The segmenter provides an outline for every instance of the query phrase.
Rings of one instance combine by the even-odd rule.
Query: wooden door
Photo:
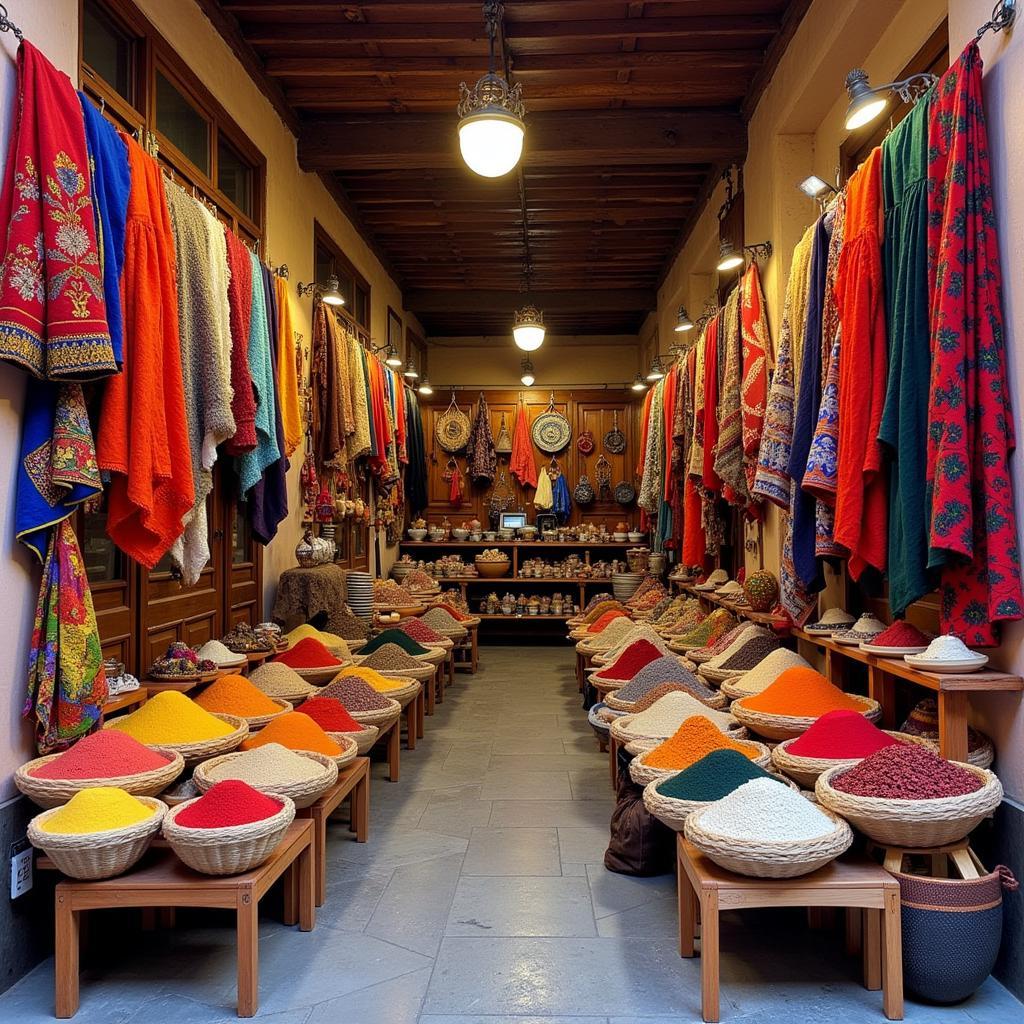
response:
[[[586,457],[574,449],[577,470],[572,482],[573,487],[585,469],[596,494],[595,502],[579,510],[580,521],[606,525],[611,532],[618,521],[634,519],[637,511],[635,503],[623,507],[615,501],[613,491],[620,482],[628,482],[639,488],[634,473],[636,458],[631,439],[635,434],[632,428],[633,406],[624,401],[580,401],[576,407],[577,422],[574,427],[574,436],[578,438],[585,431],[591,431],[595,446],[592,454]],[[604,437],[617,423],[620,431],[626,436],[626,449],[620,453],[609,452],[604,446]],[[610,466],[610,493],[602,495],[597,479],[598,465],[602,455]]]
[[[216,495],[213,505],[218,525],[218,539],[222,549],[220,556],[226,583],[220,590],[223,596],[221,613],[225,633],[242,621],[254,626],[262,620],[262,547],[253,539],[244,505],[234,500],[228,484],[224,483],[215,490]],[[234,475],[225,472],[225,478]]]

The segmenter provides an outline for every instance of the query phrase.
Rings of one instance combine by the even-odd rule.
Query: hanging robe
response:
[[[275,299],[278,311],[276,363],[277,371],[277,386],[283,430],[284,454],[290,458],[302,443],[302,418],[300,403],[294,327],[291,295],[286,278],[274,275]]]
[[[740,282],[742,349],[742,373],[741,396],[742,422],[742,460],[749,510],[752,515],[758,514],[759,497],[753,493],[767,398],[768,376],[768,357],[771,341],[763,292],[757,263],[753,261]]]

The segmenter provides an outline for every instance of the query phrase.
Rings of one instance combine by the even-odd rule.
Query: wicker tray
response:
[[[37,778],[32,775],[33,771],[59,757],[59,753],[36,758],[19,767],[15,772],[14,780],[19,791],[42,809],[54,808],[64,804],[82,789],[101,787],[117,787],[135,796],[155,797],[175,781],[185,768],[184,757],[177,751],[169,748],[153,747],[155,751],[171,759],[164,767],[126,776],[86,779],[53,779]]]
[[[730,700],[737,700],[746,697],[754,696],[761,691],[756,691],[741,689],[735,685],[737,681],[736,677],[731,677],[721,682],[720,687],[720,693]]]
[[[200,795],[191,775],[184,784],[179,781],[178,785],[170,787],[161,794],[159,798],[169,807],[174,807],[188,800],[193,799]],[[180,790],[185,794],[180,796],[172,795],[172,790]]]
[[[236,716],[218,713],[211,713],[217,718],[233,726],[235,731],[223,736],[207,740],[183,744],[172,744],[146,745],[165,752],[175,750],[183,756],[186,768],[193,767],[197,764],[212,757],[232,751],[249,735],[249,728],[244,720]],[[111,728],[111,722],[104,724],[103,728]]]
[[[143,856],[153,837],[159,830],[167,808],[163,802],[153,797],[135,797],[152,809],[152,814],[143,821],[121,828],[101,832],[67,835],[45,832],[39,826],[58,810],[53,808],[42,812],[29,822],[27,833],[31,844],[45,853],[62,873],[72,878],[84,880],[96,880],[114,877],[128,870]]]
[[[349,711],[351,717],[363,725],[373,725],[378,727],[379,732],[383,732],[395,721],[399,718],[402,712],[402,706],[398,701],[388,697],[389,707],[368,711]]]
[[[745,674],[745,670],[730,670],[719,668],[710,668],[705,664],[698,667],[698,675],[708,681],[719,685],[727,680],[737,678]]]
[[[339,665],[316,668],[295,668],[294,670],[301,678],[314,685],[326,684],[332,680],[343,670],[346,665],[351,664],[354,659],[344,658]]]
[[[658,779],[649,783],[644,787],[643,796],[644,805],[649,812],[669,828],[678,832],[683,831],[686,819],[690,813],[710,805],[711,801],[692,801],[668,797],[658,791],[657,787],[663,780]],[[770,771],[771,776],[799,793],[799,788],[794,782],[784,776]]]
[[[148,678],[152,680],[163,682],[188,682],[203,683],[212,681],[219,676],[223,668],[219,667],[203,673],[179,674],[167,674],[152,672],[148,673]],[[242,664],[242,661],[236,664]]]
[[[376,742],[380,731],[377,726],[368,725],[358,732],[341,732],[331,733],[332,737],[340,737],[351,740],[356,743],[356,751],[357,755],[366,755]]]
[[[982,788],[972,793],[953,797],[919,800],[895,800],[856,796],[836,790],[830,783],[849,768],[845,767],[830,768],[820,775],[815,785],[815,793],[819,804],[841,815],[865,835],[884,845],[911,848],[928,848],[957,842],[965,837],[999,806],[1003,796],[1003,789],[997,777],[989,771],[963,762],[951,762],[978,776],[983,782]]]
[[[408,683],[410,684],[400,689],[381,691],[381,695],[397,702],[400,706],[403,709],[422,692],[423,684],[415,679]]]
[[[248,824],[221,828],[186,828],[175,823],[177,816],[195,801],[187,801],[169,810],[164,818],[163,834],[176,855],[187,865],[197,872],[212,875],[231,875],[246,872],[265,862],[273,852],[295,816],[295,805],[290,798],[277,794],[268,794],[279,798],[283,804],[281,810],[268,818]]]
[[[699,701],[711,710],[721,710],[728,706],[729,702],[722,694],[717,693],[711,698],[703,699],[693,694],[695,700]],[[627,702],[619,700],[613,692],[608,694],[605,702],[612,709],[630,712],[636,702]]]
[[[262,716],[248,717],[244,719],[248,725],[250,732],[256,731],[265,727],[272,720],[295,709],[290,702],[283,699],[274,697],[269,699],[274,701],[278,706],[279,710],[273,714]]]
[[[775,715],[745,709],[744,698],[733,702],[731,709],[732,714],[753,732],[768,739],[781,740],[793,738],[802,734],[816,721],[816,717],[806,717]],[[878,702],[872,699],[851,694],[846,694],[849,698],[857,702],[862,708],[861,712],[869,721],[876,722],[881,718],[881,708]]]
[[[339,770],[353,762],[358,754],[358,745],[355,739],[351,738],[349,734],[338,732],[328,732],[327,735],[342,748],[342,753],[335,757],[330,758]]]
[[[826,865],[846,851],[852,845],[853,835],[849,825],[840,817],[821,807],[821,811],[833,820],[836,828],[824,836],[808,840],[750,842],[709,832],[700,825],[704,809],[698,809],[687,817],[684,827],[686,839],[712,861],[725,869],[741,875],[765,878],[790,878],[808,874]]]
[[[397,669],[389,669],[380,674],[390,678],[399,677],[423,683],[433,678],[437,670],[436,664],[425,662],[419,668]]]
[[[661,769],[648,767],[644,762],[649,750],[645,750],[630,762],[630,774],[632,779],[636,784],[645,786],[649,783],[678,773],[682,769]],[[770,750],[765,744],[755,741],[744,741],[757,749],[757,758],[751,758],[752,762],[760,767],[767,769],[770,764]]]
[[[338,779],[338,766],[332,756],[315,752],[302,750],[294,752],[315,762],[321,769],[318,774],[309,779],[293,783],[277,783],[262,785],[248,784],[261,792],[278,796],[287,796],[294,802],[296,809],[301,809],[309,806]],[[192,778],[200,794],[206,793],[218,780],[214,778],[212,773],[221,765],[228,764],[240,754],[232,753],[211,759],[196,767]]]
[[[611,729],[611,736],[619,743],[631,743],[651,741],[656,744],[664,741],[668,736],[658,736],[650,734],[639,734],[628,731],[628,727],[636,716],[631,714],[626,714],[615,720]],[[745,739],[748,734],[747,729],[736,721],[725,733],[730,739]]]
[[[817,779],[827,769],[835,767],[851,767],[863,758],[838,759],[814,758],[790,754],[787,747],[796,738],[792,738],[779,743],[772,751],[772,761],[774,766],[806,788],[813,789]],[[938,746],[931,741],[915,735],[885,730],[886,734],[900,741],[923,746],[938,754]]]
[[[407,605],[398,605],[386,603],[378,603],[374,602],[371,607],[374,612],[379,612],[389,613],[396,612],[403,617],[411,617],[420,615],[426,610],[425,605],[421,604]]]

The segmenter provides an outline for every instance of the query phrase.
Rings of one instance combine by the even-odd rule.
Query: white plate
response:
[[[924,652],[928,646],[906,647],[878,646],[863,642],[859,646],[862,651],[869,654],[892,657],[897,657]]]
[[[911,667],[940,674],[953,674],[976,671],[988,664],[988,656],[979,654],[969,659],[961,659],[956,661],[942,660],[931,660],[923,658],[919,655],[905,655],[904,659]]]
[[[831,638],[833,641],[839,644],[849,646],[859,646],[863,642],[855,638],[844,638],[838,635],[833,634]]]

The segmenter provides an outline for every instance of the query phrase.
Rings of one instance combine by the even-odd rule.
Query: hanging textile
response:
[[[702,486],[704,451],[704,388],[706,343],[710,322],[704,326],[695,348],[695,363],[693,393],[693,422],[692,437],[688,462],[688,472],[693,478],[699,490]]]
[[[703,414],[704,419],[702,480],[704,489],[707,494],[718,494],[721,490],[721,481],[714,468],[714,457],[717,449],[719,436],[718,401],[721,379],[722,365],[719,360],[722,346],[723,316],[720,311],[709,324],[706,335]]]
[[[405,488],[410,510],[415,517],[428,505],[427,480],[427,457],[422,417],[418,399],[411,388],[405,387],[408,459],[405,481]]]
[[[747,493],[753,515],[759,499],[753,493],[758,456],[767,400],[768,376],[768,355],[770,347],[770,335],[764,298],[757,263],[753,261],[740,282],[742,347],[742,380],[741,395],[742,417],[742,461]]]
[[[796,395],[795,366],[799,365],[802,348],[810,259],[814,233],[813,224],[804,234],[794,250],[785,299],[776,367],[768,397],[755,477],[753,493],[785,509],[790,508],[790,479],[787,472],[792,442],[793,419]]]
[[[34,719],[37,749],[41,755],[64,749],[98,726],[107,697],[107,687],[95,614],[84,563],[70,520],[66,518],[52,531],[45,557],[28,661],[28,691],[22,715]]]
[[[651,399],[648,411],[648,419],[646,445],[643,456],[643,467],[640,490],[637,500],[638,505],[653,519],[657,517],[662,499],[662,475],[664,463],[664,432],[662,424],[664,405],[665,379],[661,378],[651,390]]]
[[[227,454],[238,456],[255,448],[257,443],[255,420],[256,414],[256,399],[249,364],[248,351],[252,311],[252,277],[249,260],[249,250],[233,232],[225,231],[229,279],[228,286],[231,338],[231,382],[232,390],[231,411],[236,427],[235,433],[225,444],[224,449]]]
[[[743,342],[740,310],[741,290],[738,285],[729,294],[722,314],[720,343],[725,356],[717,413],[718,427],[718,439],[714,456],[714,471],[722,483],[724,497],[732,504],[745,507],[749,500],[743,463],[743,414],[741,404],[743,369]]]
[[[553,491],[552,482],[546,468],[539,472],[533,504],[538,511],[548,511],[552,509],[553,505]]]
[[[489,411],[485,397],[481,391],[479,398],[477,415],[472,428],[467,446],[468,452],[468,473],[472,480],[488,484],[493,482],[497,465],[497,455],[491,429]]]
[[[217,446],[236,433],[231,411],[230,357],[230,312],[227,296],[227,251],[224,231],[203,206],[170,180],[164,179],[164,190],[173,233],[176,264],[178,333],[194,495],[193,505],[184,518],[184,531],[171,547],[171,558],[181,572],[185,586],[193,586],[210,557],[206,502],[213,486],[212,469],[217,457]]]
[[[571,516],[572,508],[572,502],[569,487],[564,474],[560,470],[552,485],[552,510],[562,525],[566,524]]]
[[[509,465],[510,472],[519,482],[521,486],[540,489],[526,409],[521,400],[516,415],[513,444]]]
[[[277,376],[277,388],[283,425],[284,453],[289,459],[302,443],[302,426],[296,357],[295,334],[292,312],[292,302],[286,278],[274,274],[275,299],[278,310],[277,332],[278,342],[276,354]]]
[[[252,282],[252,308],[248,352],[250,370],[256,395],[256,422],[257,444],[255,449],[240,456],[237,465],[240,493],[245,495],[254,487],[268,467],[280,457],[276,436],[276,419],[268,310],[261,265],[255,254],[249,253]]]
[[[24,41],[19,45],[17,63],[17,96],[0,201],[0,225],[5,232],[0,289],[0,358],[44,380],[90,380],[118,372],[106,316],[103,273],[89,172],[89,157],[81,105],[68,77],[53,66],[31,43]]]
[[[834,540],[850,551],[848,570],[852,579],[858,579],[867,565],[885,569],[887,502],[878,433],[885,391],[886,347],[884,312],[884,283],[881,256],[881,150],[876,148],[848,181],[845,236],[837,278],[836,295],[842,332],[839,384],[839,437]]]
[[[1022,618],[1022,602],[1016,515],[1008,461],[1015,446],[1014,420],[1008,387],[999,259],[987,134],[983,111],[982,62],[976,41],[971,43],[941,78],[935,89],[929,129],[928,270],[931,311],[932,361],[928,410],[928,464],[930,495],[929,566],[941,568],[941,627],[962,637],[968,645],[993,645],[996,641],[995,622]]]
[[[362,347],[354,335],[346,334],[347,342],[348,368],[352,396],[353,418],[353,431],[349,449],[349,460],[353,461],[371,454],[373,443],[370,406],[370,399],[364,367]]]
[[[94,222],[97,226],[107,324],[115,363],[121,368],[123,347],[123,318],[119,279],[123,268],[127,209],[131,182],[126,151],[117,131],[84,94],[79,92],[79,101],[83,113],[92,187]]]
[[[701,499],[696,484],[696,479],[689,471],[689,463],[693,445],[693,422],[696,417],[697,387],[697,366],[700,346],[700,342],[686,354],[683,381],[683,406],[686,411],[683,425],[685,433],[682,462],[683,494],[682,540],[680,558],[683,566],[703,566],[705,555],[705,537],[701,520]]]
[[[97,441],[98,465],[109,473],[107,531],[119,548],[149,569],[153,567],[182,532],[182,519],[193,506],[194,494],[178,332],[174,242],[159,167],[129,136],[122,134],[131,169],[132,187],[129,202],[122,287],[124,298],[124,370],[107,382],[103,397]]]

